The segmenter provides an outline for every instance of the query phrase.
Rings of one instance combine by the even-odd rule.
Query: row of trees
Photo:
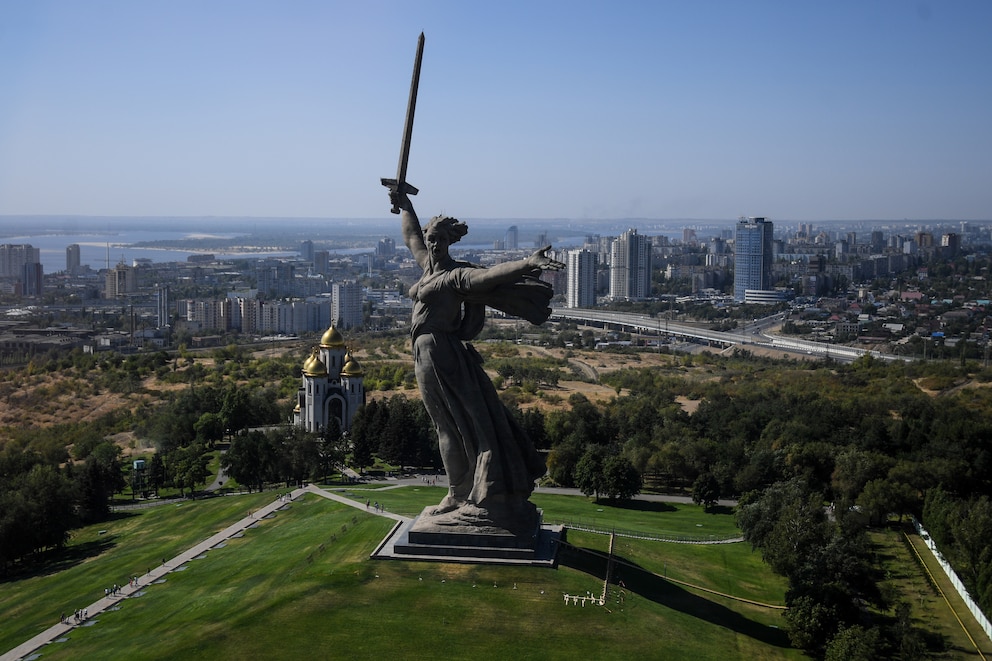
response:
[[[284,426],[264,431],[252,430],[238,436],[232,441],[230,448],[222,457],[221,464],[229,476],[248,489],[261,491],[267,483],[284,482],[288,485],[326,478],[344,461],[346,441],[334,425],[323,434],[318,435],[294,426]]]
[[[829,518],[823,504],[823,495],[810,488],[801,477],[784,482],[778,482],[762,490],[748,493],[740,502],[737,511],[738,524],[752,547],[761,550],[764,561],[777,573],[788,579],[785,616],[793,644],[817,656],[851,659],[837,654],[852,633],[833,643],[840,632],[858,626],[863,618],[863,606],[869,604],[882,609],[887,609],[872,573],[870,545],[863,523],[843,510],[831,510]],[[873,659],[883,656],[883,637],[878,630],[862,630],[859,637],[860,645],[871,643],[871,654],[855,658]],[[918,640],[912,636],[905,645],[918,646]]]
[[[233,382],[222,386],[206,385],[184,388],[171,394],[167,400],[147,412],[143,420],[136,425],[136,433],[151,440],[159,451],[167,454],[177,448],[186,447],[196,442],[208,446],[222,439],[225,434],[235,434],[249,428],[281,423],[285,414],[280,408],[276,391],[270,388],[248,389]]]
[[[508,385],[521,386],[528,382],[538,386],[556,388],[561,376],[560,367],[567,365],[566,361],[560,361],[544,358],[502,358],[490,361],[487,367],[496,371],[499,378],[495,380],[497,387]]]
[[[78,525],[101,521],[109,514],[109,499],[112,494],[124,488],[120,448],[108,442],[96,446],[85,461],[75,464],[67,462],[62,465],[49,461],[39,452],[24,449],[13,441],[5,445],[0,453],[0,570],[6,575],[12,563],[48,550],[61,548],[68,540],[70,530]]]
[[[832,661],[872,660],[878,658],[925,658],[930,652],[926,634],[912,624],[910,604],[880,589],[873,566],[873,550],[867,534],[862,513],[852,508],[824,507],[824,495],[800,476],[747,494],[742,498],[737,509],[737,521],[747,541],[762,552],[763,559],[773,570],[788,580],[785,615],[792,643],[815,656]]]
[[[418,400],[411,400],[401,395],[395,395],[386,399],[372,401],[357,411],[353,420],[349,438],[351,447],[351,464],[360,470],[373,466],[376,457],[390,465],[440,468],[440,458],[436,432],[423,404]]]
[[[956,497],[941,487],[928,491],[923,512],[923,519],[932,538],[948,561],[953,565],[972,596],[988,612],[992,603],[992,500],[986,495],[963,497]]]

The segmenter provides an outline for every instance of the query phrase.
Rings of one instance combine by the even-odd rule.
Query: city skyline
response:
[[[784,2],[646,3],[421,3],[414,12],[394,1],[366,7],[334,2],[283,7],[264,3],[74,3],[56,0],[0,7],[0,63],[0,215],[309,217],[388,218],[388,202],[377,178],[394,174],[416,37],[422,29],[427,38],[409,177],[423,192],[414,200],[424,217],[443,212],[466,218],[727,218],[755,215],[791,220],[924,219],[983,220],[992,216],[992,136],[985,119],[992,92],[984,82],[992,45],[984,35],[992,21],[992,5],[974,1],[938,4],[886,2],[807,5]]]

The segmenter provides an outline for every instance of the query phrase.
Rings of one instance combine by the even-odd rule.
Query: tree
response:
[[[578,438],[571,436],[552,447],[547,457],[548,473],[552,481],[559,486],[568,487],[576,486],[575,473],[576,467],[584,452],[584,446]]]
[[[871,573],[868,560],[870,547],[865,532],[837,511],[837,523],[826,520],[821,493],[808,490],[803,479],[795,479],[774,484],[763,491],[745,494],[738,506],[737,519],[746,539],[762,552],[763,559],[775,571],[789,579],[789,587],[786,596],[787,610],[785,616],[790,628],[790,638],[795,645],[816,654],[821,654],[840,626],[857,624],[862,601],[880,603],[881,598]]]
[[[412,401],[400,395],[396,395],[380,404],[384,420],[379,434],[378,453],[383,460],[389,463],[406,466],[421,466],[434,465],[436,453],[432,446],[431,425],[421,402]]]
[[[221,415],[211,412],[207,412],[202,414],[194,424],[194,430],[196,434],[196,439],[202,443],[211,444],[222,439],[224,434],[225,426],[224,420]]]
[[[794,577],[808,555],[829,538],[828,527],[821,498],[818,494],[808,494],[800,491],[777,508],[777,517],[761,548],[763,559],[776,572],[787,577]]]
[[[604,473],[604,469],[608,452],[605,446],[589,444],[575,466],[574,479],[576,485],[585,496],[593,495],[598,502],[601,493],[605,492],[607,487]]]
[[[374,455],[378,448],[377,438],[373,433],[373,422],[378,409],[378,403],[373,401],[358,409],[352,421],[352,425],[348,437],[351,444],[352,464],[360,472],[374,464]]]
[[[855,502],[868,517],[871,525],[881,525],[885,523],[890,513],[897,513],[901,516],[908,510],[916,500],[916,493],[912,488],[905,484],[887,479],[876,479],[868,482]]]
[[[320,460],[317,435],[296,426],[290,426],[283,431],[272,434],[272,442],[279,450],[282,460],[282,478],[286,480],[287,486],[294,484],[298,486],[315,475],[318,469]]]
[[[785,556],[790,546],[794,555],[798,548],[807,546],[813,542],[807,535],[820,535],[819,528],[824,520],[822,506],[816,495],[808,492],[800,480],[794,479],[787,482],[778,482],[761,491],[747,492],[739,501],[736,513],[737,522],[746,540],[751,543],[753,548],[762,550],[763,555],[768,562],[766,550],[780,542],[787,548],[781,551],[771,550],[772,555]],[[783,575],[789,576],[787,568],[792,566],[794,562],[777,566],[769,562],[773,569]],[[791,531],[797,531],[800,536],[790,539]]]
[[[627,458],[618,454],[614,454],[606,459],[604,466],[604,493],[609,499],[628,500],[640,492],[642,485],[641,475]]]
[[[825,661],[872,661],[883,657],[885,651],[883,642],[878,628],[874,627],[867,629],[857,625],[841,629],[830,641],[824,657]]]
[[[839,619],[836,610],[828,603],[811,595],[802,595],[792,601],[784,615],[785,619],[788,624],[789,636],[791,643],[799,648],[815,654],[820,653],[835,634],[838,628]]]
[[[347,439],[340,430],[340,426],[335,418],[331,417],[328,421],[328,425],[317,439],[318,471],[326,483],[330,473],[338,466],[343,465],[345,459]]]
[[[28,473],[24,475],[17,490],[19,496],[13,504],[14,525],[24,536],[24,549],[30,552],[47,548],[61,548],[68,540],[68,532],[76,522],[73,512],[73,486],[69,479],[53,466],[40,464],[32,467]],[[0,532],[0,538],[6,537]]]
[[[853,447],[849,447],[839,452],[835,458],[835,467],[831,478],[831,482],[834,498],[844,504],[850,504],[854,502],[869,481],[885,476],[892,463],[890,457],[874,452],[866,452]]]
[[[154,490],[156,496],[158,495],[159,489],[165,485],[166,477],[166,469],[161,454],[155,453],[152,457],[149,463],[148,474],[148,486]]]
[[[180,497],[183,497],[184,488],[189,488],[191,498],[195,498],[195,486],[204,482],[209,474],[205,447],[198,444],[194,444],[187,447],[179,448],[170,453],[168,465],[173,485],[180,489]]]
[[[126,485],[120,458],[122,451],[119,446],[105,441],[96,447],[86,460],[82,470],[77,472],[75,478],[78,501],[79,516],[83,522],[88,523],[104,520],[110,514],[110,499],[114,493],[123,489]]]
[[[541,410],[536,408],[532,408],[520,413],[520,424],[523,429],[536,448],[545,448],[547,441],[545,426],[545,417]]]
[[[286,417],[280,410],[278,403],[279,395],[276,389],[268,387],[254,390],[249,397],[249,414],[246,420],[247,426],[257,426],[277,424],[285,421]]]
[[[719,482],[711,472],[706,472],[698,477],[693,484],[692,497],[693,502],[698,505],[702,504],[706,510],[716,505],[720,497],[720,487]]]
[[[35,541],[32,537],[32,529],[35,524],[35,514],[32,510],[30,500],[25,492],[18,488],[12,488],[5,484],[3,489],[0,489],[0,567],[5,575],[8,565],[35,550],[34,545]],[[68,540],[68,525],[63,532],[62,543]],[[71,498],[67,502],[71,505]]]
[[[240,435],[234,439],[228,452],[224,454],[221,460],[221,464],[230,476],[250,490],[254,489],[263,490],[265,482],[275,479],[276,449],[269,438],[264,433],[257,431],[251,431],[246,434]]]
[[[225,392],[220,410],[220,414],[225,428],[232,433],[236,433],[250,426],[252,417],[250,398],[246,390],[235,385],[231,385]]]
[[[76,471],[75,478],[79,519],[84,523],[91,523],[103,520],[109,513],[109,498],[112,493],[107,484],[107,477],[103,468],[97,460],[91,456],[86,461],[81,470]]]

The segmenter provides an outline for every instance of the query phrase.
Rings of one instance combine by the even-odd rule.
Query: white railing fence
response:
[[[914,517],[913,524],[917,532],[923,540],[973,615],[988,637],[992,640],[992,625],[988,619],[968,592],[966,588],[950,564],[940,552],[930,535]]]

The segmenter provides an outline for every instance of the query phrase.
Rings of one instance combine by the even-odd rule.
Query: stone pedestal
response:
[[[528,534],[515,534],[509,531],[489,526],[481,527],[459,526],[438,526],[430,514],[434,507],[427,507],[418,518],[411,522],[396,527],[371,556],[377,558],[499,564],[527,564],[553,567],[556,563],[557,544],[561,531],[561,526],[542,526],[539,517]]]

